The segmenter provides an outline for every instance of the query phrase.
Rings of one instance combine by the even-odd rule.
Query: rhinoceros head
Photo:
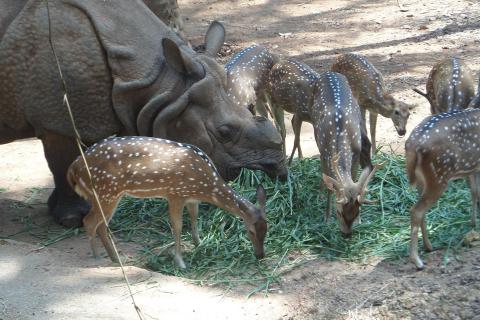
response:
[[[192,144],[204,150],[213,160],[222,176],[227,179],[232,179],[236,177],[242,167],[262,170],[272,177],[277,176],[286,177],[286,170],[281,137],[270,121],[264,118],[252,115],[247,109],[236,105],[226,94],[226,74],[223,67],[216,62],[214,57],[223,45],[225,31],[221,23],[213,23],[210,27],[205,39],[206,54],[193,54],[185,49],[181,48],[173,41],[167,38],[163,39],[163,47],[165,59],[171,68],[182,75],[186,84],[186,89],[180,97],[165,107],[156,118],[153,124],[153,135]]]

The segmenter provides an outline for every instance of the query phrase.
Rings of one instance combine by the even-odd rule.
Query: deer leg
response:
[[[93,255],[96,259],[99,256],[96,244],[96,234],[98,234],[110,258],[114,262],[119,262],[114,252],[113,245],[110,240],[107,233],[107,227],[106,227],[100,210],[98,204],[94,204],[92,208],[88,214],[84,217],[83,221],[84,227],[88,236],[92,250]],[[110,221],[114,208],[114,207],[104,204],[102,204],[102,208],[106,218],[107,222]]]
[[[479,196],[478,198],[478,193],[480,178],[477,173],[475,173],[471,175],[470,174],[469,179],[471,192],[472,202],[471,222],[473,227],[476,227],[476,221],[478,206]]]
[[[363,169],[367,167],[371,169],[369,170],[373,170],[373,166],[371,160],[371,143],[368,137],[366,129],[364,126],[361,126],[361,144],[360,161],[360,165],[362,169]]]
[[[255,110],[259,115],[264,117],[268,119],[268,106],[266,101],[266,97],[259,96],[261,97],[257,98],[255,105]]]
[[[108,233],[108,230],[104,222],[102,221],[98,227],[97,232],[105,248],[107,253],[113,263],[114,262],[119,263],[119,260],[115,252],[113,243]]]
[[[413,206],[410,212],[411,218],[411,231],[410,254],[410,259],[416,266],[418,270],[422,270],[424,267],[424,263],[420,258],[418,254],[418,232],[421,227],[424,247],[431,250],[431,245],[428,236],[425,223],[425,215],[426,213],[440,197],[444,189],[445,188],[438,187],[433,190],[429,190],[429,188],[425,188],[425,189],[417,203]]]
[[[98,227],[101,222],[98,218],[101,214],[99,210],[97,205],[93,205],[88,214],[83,218],[83,225],[90,243],[92,254],[94,258],[98,258],[98,251],[96,243],[96,236],[97,232],[96,232]]]
[[[426,220],[425,213],[422,219],[421,227],[423,242],[424,247],[424,251],[429,252],[433,251],[433,248],[430,241],[428,237],[428,233],[426,227]]]
[[[298,148],[298,156],[300,159],[304,157],[303,156],[300,145],[300,134],[302,121],[299,116],[295,114],[292,119],[292,125],[294,133],[294,144],[292,152],[289,161],[289,166],[291,163],[294,155],[297,148]]]
[[[192,238],[195,245],[196,246],[200,245],[200,240],[197,225],[198,215],[199,203],[197,202],[188,202],[186,205],[190,217],[191,225]]]
[[[370,132],[372,149],[372,153],[375,154],[376,152],[376,127],[377,119],[378,115],[375,113],[371,111],[369,111],[370,128]]]
[[[325,219],[324,222],[327,223],[328,223],[329,218],[331,213],[332,201],[332,193],[329,189],[327,192],[327,207],[325,215]]]
[[[182,231],[184,200],[182,199],[168,199],[169,207],[169,217],[171,226],[174,234],[175,240],[174,256],[174,260],[181,269],[186,269],[186,266],[183,260],[181,252],[181,231]]]
[[[286,135],[286,131],[284,117],[284,110],[281,108],[273,106],[271,109],[272,109],[273,115],[277,128],[281,135],[283,143],[284,154],[286,157],[286,147],[285,143]]]

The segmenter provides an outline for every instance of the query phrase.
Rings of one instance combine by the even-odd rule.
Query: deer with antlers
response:
[[[426,86],[426,94],[419,89],[413,88],[415,92],[423,96],[429,101],[431,108],[431,114],[438,114],[444,112],[448,112],[467,108],[475,95],[474,76],[472,72],[466,64],[460,58],[450,58],[439,61],[435,64],[429,74]]]
[[[325,220],[329,218],[332,202],[332,193],[336,194],[336,212],[342,234],[349,236],[352,232],[352,224],[359,215],[361,204],[369,202],[366,198],[367,187],[376,170],[376,165],[372,170],[370,166],[365,167],[361,173],[358,182],[354,182],[359,164],[362,149],[360,108],[353,96],[345,76],[334,72],[321,73],[315,85],[317,94],[311,112],[311,116],[314,128],[315,139],[320,152],[323,176],[323,180],[328,190],[327,210]]]
[[[102,208],[107,224],[112,217],[120,199],[126,194],[139,198],[154,197],[162,197],[168,200],[170,221],[175,238],[174,259],[181,269],[186,267],[182,257],[180,239],[182,227],[182,217],[183,209],[186,205],[191,221],[193,242],[199,244],[197,220],[199,202],[207,202],[217,206],[243,219],[249,237],[253,244],[255,257],[261,258],[265,255],[263,245],[267,229],[265,210],[265,190],[260,185],[257,190],[258,207],[255,206],[226,184],[217,171],[213,163],[204,152],[194,146],[158,138],[144,137],[116,137],[103,140],[89,148],[84,155],[89,166],[87,170],[81,157],[77,158],[68,169],[67,177],[70,184],[77,194],[90,201],[93,207],[84,218],[83,223],[91,245],[93,255],[97,257],[96,238],[97,232],[112,262],[117,260],[112,243],[107,233],[107,227],[102,216]],[[95,191],[98,196],[99,203],[95,198]]]
[[[342,74],[347,78],[354,96],[360,106],[364,125],[366,126],[366,112],[368,109],[369,115],[370,129],[372,152],[376,152],[376,126],[378,114],[391,119],[396,130],[399,136],[404,136],[406,132],[406,127],[410,112],[415,106],[407,104],[394,98],[386,89],[382,75],[364,56],[358,54],[348,53],[337,57],[332,65],[331,70]]]
[[[418,269],[424,269],[424,264],[418,254],[418,232],[420,227],[422,233],[425,251],[432,251],[432,246],[428,238],[425,219],[426,212],[436,203],[447,187],[450,180],[466,177],[469,177],[472,199],[472,206],[471,219],[472,225],[476,226],[476,217],[479,198],[479,182],[477,174],[480,170],[480,109],[468,109],[457,111],[430,116],[423,120],[412,132],[405,144],[406,156],[406,167],[409,180],[411,185],[416,186],[419,192],[419,201],[410,209],[411,219],[410,259]]]

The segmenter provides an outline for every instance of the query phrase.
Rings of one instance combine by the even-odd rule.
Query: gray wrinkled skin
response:
[[[244,167],[264,170],[271,176],[286,175],[280,135],[268,121],[251,115],[248,110],[235,106],[225,92],[226,80],[225,70],[212,58],[223,44],[224,30],[220,23],[213,23],[206,37],[206,54],[201,55],[194,52],[141,1],[127,0],[104,1],[84,0],[50,0],[52,36],[69,92],[69,99],[80,135],[87,145],[112,135],[150,135],[193,144],[204,150],[212,158],[223,177],[231,180]],[[0,66],[0,143],[7,143],[16,139],[35,136],[43,140],[47,160],[55,178],[56,189],[50,200],[51,210],[57,202],[68,208],[70,201],[62,198],[73,195],[64,178],[68,165],[77,156],[73,139],[74,135],[63,101],[63,92],[55,60],[48,42],[48,18],[44,0],[30,0],[23,6],[14,0],[6,0],[0,4],[1,17]]]

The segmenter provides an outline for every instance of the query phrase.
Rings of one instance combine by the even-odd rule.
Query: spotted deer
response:
[[[439,61],[435,64],[429,74],[426,86],[426,93],[414,88],[415,92],[425,97],[430,103],[432,114],[439,114],[439,113],[465,109],[469,104],[475,95],[474,78],[472,71],[468,67],[460,58],[450,58]]]
[[[225,66],[227,77],[227,95],[232,98],[236,105],[243,107],[247,107],[253,114],[257,113],[267,118],[269,109],[272,113],[275,123],[282,136],[283,141],[285,141],[286,130],[285,130],[283,110],[279,108],[271,109],[271,104],[267,88],[267,83],[269,79],[269,73],[273,66],[278,62],[278,58],[262,45],[255,44],[241,50],[230,59]]]
[[[314,85],[319,77],[318,73],[305,64],[293,59],[289,59],[281,61],[274,65],[270,72],[268,84],[268,90],[272,103],[272,109],[282,110],[293,114],[292,125],[295,137],[293,149],[289,161],[290,164],[297,148],[299,158],[303,157],[302,151],[300,145],[300,134],[302,122],[305,121],[312,123],[309,111],[314,99]]]
[[[369,114],[370,132],[372,148],[372,152],[376,152],[376,126],[378,114],[391,119],[398,135],[404,136],[406,132],[406,127],[410,112],[415,106],[403,102],[396,99],[386,90],[382,74],[368,61],[366,57],[358,54],[349,53],[338,56],[334,61],[330,70],[343,74],[347,79],[355,98],[360,106],[364,125],[366,126],[366,111],[368,110]]]
[[[83,223],[91,245],[93,255],[97,257],[96,238],[97,232],[112,262],[117,260],[99,206],[94,197],[93,186],[97,194],[107,222],[111,219],[122,196],[126,194],[139,198],[154,197],[162,197],[168,199],[169,209],[169,217],[175,238],[174,259],[180,268],[186,267],[181,254],[181,244],[182,216],[184,205],[188,210],[191,219],[193,242],[198,245],[199,241],[197,226],[198,202],[207,202],[222,208],[243,219],[249,237],[253,244],[255,257],[261,258],[265,255],[263,245],[267,229],[265,210],[265,191],[260,185],[257,190],[258,208],[253,205],[225,183],[217,171],[213,163],[204,152],[195,146],[157,138],[145,137],[117,137],[103,140],[89,148],[85,154],[91,175],[90,179],[82,158],[77,158],[68,169],[67,178],[73,189],[81,196],[91,202],[92,208],[84,218]]]
[[[428,238],[425,219],[426,212],[436,203],[447,187],[450,180],[466,177],[469,177],[472,200],[471,222],[475,227],[478,202],[478,190],[480,181],[476,174],[480,171],[480,109],[467,109],[446,113],[442,113],[427,117],[414,129],[405,144],[406,156],[406,168],[411,186],[416,186],[419,192],[419,199],[410,211],[411,217],[411,228],[410,259],[418,269],[424,269],[424,264],[418,254],[418,231],[421,227],[425,251],[432,251],[432,246]]]
[[[320,152],[323,181],[328,189],[327,208],[325,218],[327,222],[331,211],[332,193],[336,194],[336,212],[342,234],[349,236],[352,232],[352,224],[359,215],[361,204],[369,202],[365,197],[370,179],[374,176],[376,168],[366,167],[361,173],[359,179],[355,182],[362,149],[361,128],[361,115],[359,106],[353,96],[345,76],[334,72],[326,72],[321,74],[315,84],[316,94],[311,114],[316,142]]]

